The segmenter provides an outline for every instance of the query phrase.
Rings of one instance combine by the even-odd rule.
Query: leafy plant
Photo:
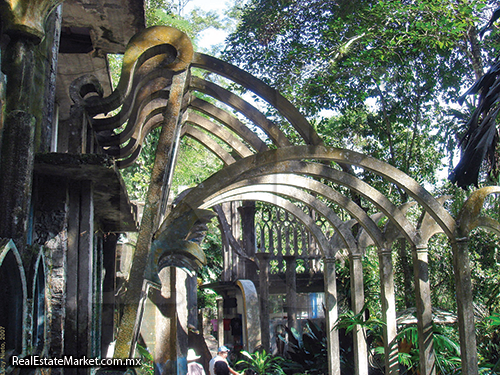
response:
[[[305,372],[309,374],[318,375],[328,373],[327,344],[326,333],[316,324],[308,319],[305,327],[305,331],[301,336],[296,330],[285,327],[286,337],[280,335],[280,339],[288,345],[287,356],[291,361],[287,363],[285,367],[290,370]]]
[[[365,328],[364,333],[364,337],[369,347],[371,343],[379,344],[383,342],[383,332],[382,330],[385,322],[376,317],[365,320],[366,304],[362,309],[360,313],[356,314],[351,310],[349,310],[339,315],[337,322],[335,324],[334,329],[337,329],[345,335],[349,335],[357,326]],[[346,348],[342,346],[341,350],[344,355],[342,359],[344,368],[353,369],[354,364],[347,361],[347,357]],[[375,360],[370,361],[381,370],[383,369],[377,365],[378,361]]]
[[[283,363],[283,359],[279,357],[274,357],[269,353],[264,350],[260,351],[257,351],[251,354],[246,351],[241,351],[243,358],[239,360],[236,364],[241,366],[244,371],[250,370],[252,374],[259,375],[279,375],[284,374],[281,364]]]
[[[460,349],[459,345],[451,336],[446,327],[434,325],[433,339],[436,369],[436,374],[447,375],[455,374],[461,369]],[[400,331],[397,337],[399,344],[399,351],[398,356],[399,362],[406,370],[401,374],[418,374],[418,369],[420,361],[419,357],[418,336],[417,326],[413,325],[409,325]],[[375,348],[375,353],[383,357],[384,353],[384,348],[380,346]]]
[[[500,334],[499,330],[500,324],[500,313],[494,312],[493,314],[485,318],[480,326],[488,341],[485,347],[482,351],[487,353],[483,356],[485,357],[481,364],[481,367],[483,370],[482,374],[496,374],[500,373],[500,358],[498,358],[499,346],[498,342]]]
[[[154,360],[152,354],[144,347],[138,344],[136,347],[137,352],[140,354],[142,361],[141,360],[142,364],[138,371],[137,371],[139,374],[152,375],[154,374]]]

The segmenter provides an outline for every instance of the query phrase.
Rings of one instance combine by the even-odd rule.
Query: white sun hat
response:
[[[189,361],[197,360],[198,359],[202,357],[195,354],[197,353],[193,350],[195,349],[189,349],[188,351],[186,360]]]

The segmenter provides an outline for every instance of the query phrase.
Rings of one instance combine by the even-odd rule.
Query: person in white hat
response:
[[[196,362],[196,360],[200,358],[193,349],[189,349],[187,355],[188,368],[187,375],[206,375],[206,374],[202,365]]]
[[[227,360],[228,355],[230,350],[226,346],[222,346],[218,348],[218,354],[210,360],[209,365],[209,375],[223,375],[231,373],[233,375],[241,375],[230,367],[229,366]],[[219,368],[220,366],[220,374],[216,371],[215,366],[217,362],[221,362]]]

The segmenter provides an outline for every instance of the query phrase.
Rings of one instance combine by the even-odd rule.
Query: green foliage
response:
[[[269,353],[264,350],[260,350],[262,351],[257,351],[251,354],[246,351],[241,351],[242,357],[236,364],[244,371],[248,370],[252,371],[252,374],[259,375],[278,375],[285,374],[281,366],[284,360],[280,357],[274,357]]]
[[[158,141],[161,128],[157,128],[150,133],[145,139],[142,146],[142,150],[135,163],[127,168],[120,170],[122,176],[124,180],[130,198],[135,200],[144,201],[149,187],[149,183],[154,163],[156,148]]]
[[[364,289],[365,303],[366,307],[372,316],[380,316],[380,284],[379,267],[378,256],[375,248],[369,247],[366,255],[363,259],[363,271]]]
[[[466,52],[469,44],[479,44],[473,32],[488,1],[452,2],[448,0],[404,1],[345,1],[322,0],[304,1],[252,0],[243,9],[242,20],[235,32],[230,35],[225,53],[226,58],[275,86],[307,115],[316,118],[326,110],[333,110],[330,120],[317,122],[318,130],[329,144],[355,149],[390,163],[422,183],[435,184],[437,170],[446,166],[441,162],[446,154],[451,158],[456,144],[457,119],[449,115],[449,103],[456,103],[462,85],[471,82],[471,72],[479,62],[476,51]],[[381,184],[379,178],[367,174],[359,177],[387,193],[391,192],[391,186]],[[402,203],[409,199],[404,192],[392,189]],[[490,51],[484,50],[484,56],[491,56]]]
[[[492,327],[500,326],[500,313],[494,313],[494,314],[488,317],[487,319]]]
[[[460,348],[455,336],[455,332],[447,327],[434,325],[433,328],[433,342],[435,358],[436,374],[447,375],[455,374],[461,369]],[[418,334],[416,325],[408,325],[399,331],[397,337],[399,345],[399,354],[398,352],[399,363],[406,369],[401,374],[418,374],[419,360]],[[383,346],[374,347],[374,351],[382,360],[384,356],[384,350]]]
[[[500,373],[500,313],[496,312],[490,316],[486,317],[479,326],[479,337],[484,340],[479,340],[487,343],[482,345],[481,346],[480,355],[483,359],[482,366],[485,370],[484,374],[496,374]]]
[[[142,361],[141,360],[142,363],[141,367],[137,370],[138,374],[143,375],[153,375],[154,373],[154,360],[152,354],[144,347],[138,344],[136,346],[136,351],[140,354]]]
[[[199,283],[211,283],[219,280],[223,269],[222,243],[219,231],[213,222],[208,223],[208,230],[201,245],[207,259],[207,265],[198,271]],[[216,312],[217,305],[216,300],[217,295],[213,291],[198,288],[197,294],[198,304],[198,308],[209,308]]]
[[[378,339],[382,337],[382,328],[386,325],[383,321],[378,318],[370,318],[367,320],[365,320],[366,305],[362,308],[360,313],[356,314],[351,310],[349,310],[344,313],[340,314],[338,319],[335,324],[334,329],[344,329],[347,334],[353,331],[357,326],[365,328],[369,332],[373,332]]]
[[[178,188],[182,186],[193,187],[200,183],[217,171],[224,165],[222,163],[218,158],[199,143],[189,138],[186,137],[182,139],[176,166],[174,177],[172,184],[172,191],[177,194],[179,192]]]
[[[287,356],[290,360],[283,368],[293,370],[295,374],[297,371],[313,375],[328,374],[327,345],[326,332],[314,322],[308,320],[306,324],[304,332],[302,335],[294,329],[291,329],[285,326],[286,336],[280,336],[280,339],[287,343],[288,349]]]
[[[432,305],[448,311],[456,311],[455,281],[454,276],[454,271],[452,261],[452,251],[447,238],[443,235],[438,235],[433,237],[429,243],[429,273],[431,286],[430,287],[432,291],[431,296]]]
[[[162,14],[169,13],[174,13],[173,2],[170,0],[145,0],[145,9],[146,23],[147,27],[157,25],[161,25],[161,18]]]
[[[191,0],[171,1],[173,0],[146,0],[146,12],[147,26],[164,25],[174,27],[182,31],[188,35],[192,41],[196,49],[198,44],[198,40],[203,31],[211,28],[221,30],[232,29],[235,22],[234,17],[238,15],[236,3],[232,8],[232,12],[227,12],[226,17],[222,20],[220,15],[214,11],[205,11],[200,8],[194,8],[189,13],[185,12],[185,7]]]
[[[365,90],[351,90],[354,86],[373,89],[381,77],[395,74],[411,76],[412,71],[383,71],[399,64],[425,58],[434,59],[435,52],[444,52],[444,48],[457,45],[474,20],[474,16],[484,2],[454,6],[448,1],[335,1],[330,0],[296,1],[256,0],[249,2],[243,11],[242,20],[237,30],[230,37],[226,55],[246,69],[281,85],[280,90],[287,92],[305,87],[306,92],[298,91],[302,99],[309,101],[308,107],[314,108],[313,98],[325,98],[318,105],[322,108],[336,108],[338,102],[343,102],[356,109],[356,103],[362,103],[370,93]],[[328,106],[327,97],[336,93],[336,101]]]

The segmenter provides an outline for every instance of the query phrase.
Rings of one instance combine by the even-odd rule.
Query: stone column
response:
[[[160,301],[157,305],[160,311],[157,315],[155,325],[156,323],[154,359],[155,367],[154,371],[155,375],[172,374],[177,374],[177,361],[176,338],[177,325],[176,304],[176,273],[174,267],[165,267],[159,273],[159,277],[161,281],[161,296]]]
[[[231,225],[227,225],[227,229],[221,225],[221,230],[223,242],[223,268],[221,277],[221,281],[225,282],[234,280],[233,277],[233,261],[232,250],[229,238],[232,234],[232,229]],[[221,216],[220,220],[225,220],[229,216],[228,223],[230,222],[231,212],[231,203],[223,203],[221,205],[222,211],[225,217],[223,219]]]
[[[224,341],[225,341],[224,336],[224,326],[223,322],[224,316],[223,302],[223,298],[218,298],[217,301],[217,321],[218,326],[217,337],[219,345],[218,344],[219,347],[225,344]]]
[[[431,300],[431,296],[428,265],[428,253],[427,244],[425,243],[417,246],[416,248],[412,249],[413,257],[416,299],[418,336],[420,367],[420,374],[425,375],[433,375],[436,373],[435,368],[435,361],[433,345],[432,311]]]
[[[176,285],[175,287],[176,291],[175,295],[176,301],[176,305],[177,327],[176,329],[177,375],[183,375],[187,374],[187,353],[189,344],[188,343],[188,274],[183,270],[179,268],[175,268],[176,278]]]
[[[79,358],[84,356],[91,357],[92,331],[92,322],[94,318],[92,314],[93,295],[94,251],[94,244],[93,237],[94,233],[93,196],[92,182],[86,181],[72,183],[69,190],[68,253],[66,288],[66,308],[64,342],[64,353]],[[87,372],[83,369],[67,368],[64,373],[73,374],[82,374]]]
[[[164,121],[157,146],[156,155],[143,214],[133,261],[131,268],[123,303],[124,309],[117,337],[114,358],[126,358],[130,356],[133,337],[134,323],[136,319],[142,290],[145,270],[147,266],[153,234],[158,228],[160,213],[162,193],[165,171],[169,161],[169,151],[172,146],[181,108],[183,95],[187,77],[187,71],[174,75],[167,106],[163,115]]]
[[[351,308],[355,314],[361,313],[364,306],[364,292],[363,275],[362,254],[351,254],[350,257],[351,292]],[[366,343],[366,333],[364,328],[358,326],[353,332],[354,355],[355,361],[355,375],[368,375],[368,355]]]
[[[387,324],[384,328],[385,356],[385,375],[392,375],[399,374],[398,351],[397,335],[396,310],[394,284],[394,274],[391,250],[388,248],[379,249],[379,266],[381,290],[382,315],[383,321]]]
[[[187,363],[186,359],[188,347],[188,311],[187,290],[188,276],[186,272],[179,268],[173,267],[166,267],[159,272],[162,287],[160,292],[163,299],[163,306],[160,310],[160,316],[157,317],[156,324],[156,340],[154,357],[155,363],[155,374],[160,375],[185,375],[187,372]]]
[[[3,53],[2,69],[7,77],[6,93],[5,120],[2,130],[0,168],[0,194],[2,201],[0,208],[0,237],[12,238],[20,252],[23,253],[26,243],[26,232],[30,208],[34,161],[34,143],[36,120],[30,105],[33,99],[35,40],[19,35],[13,35],[6,49]]]
[[[237,208],[241,216],[242,232],[242,246],[246,255],[251,258],[255,257],[256,250],[255,231],[255,201],[244,201],[242,206]],[[245,266],[244,269],[244,278],[257,282],[257,268],[255,263],[247,259],[243,260]]]
[[[103,252],[103,264],[104,270],[103,289],[102,312],[102,318],[103,324],[102,329],[101,344],[102,350],[101,354],[103,358],[105,358],[110,343],[114,341],[115,322],[114,321],[115,308],[116,272],[116,248],[118,237],[116,234],[112,233],[104,235]]]
[[[259,261],[259,292],[261,324],[261,338],[262,346],[265,351],[269,353],[270,349],[270,339],[269,322],[270,318],[269,309],[269,264],[270,254],[268,253],[258,252],[256,255]]]
[[[197,274],[187,275],[186,284],[187,308],[187,321],[188,325],[193,327],[198,330],[201,326],[197,323],[199,322],[198,313],[198,298],[197,300],[198,283]]]
[[[33,175],[35,144],[35,130],[37,119],[42,117],[42,113],[34,114],[44,103],[44,88],[38,91],[39,85],[35,85],[36,57],[37,49],[45,34],[45,19],[62,0],[41,0],[39,1],[24,1],[6,2],[0,9],[0,15],[2,19],[2,31],[9,35],[10,40],[6,48],[2,52],[2,60],[1,67],[7,78],[4,113],[4,122],[0,142],[0,195],[3,199],[0,208],[0,237],[12,238],[22,255],[26,244],[27,226],[31,202],[31,191],[33,180]]]
[[[296,257],[294,256],[287,255],[283,257],[286,263],[286,300],[287,310],[288,324],[289,328],[294,328],[298,330],[297,311],[297,302],[296,279]]]
[[[241,219],[238,210],[240,202],[229,202],[230,212],[229,221],[233,238],[241,244],[242,234],[242,230]],[[232,266],[230,268],[232,275],[230,280],[245,279],[245,261],[247,260],[241,258],[232,246],[230,246],[231,262]]]
[[[325,303],[326,307],[326,322],[328,353],[328,366],[330,375],[340,375],[340,352],[338,330],[333,329],[338,319],[337,292],[336,281],[335,258],[323,258],[324,266]]]
[[[64,325],[66,304],[66,291],[68,275],[68,227],[69,215],[67,201],[67,196],[69,189],[69,184],[66,179],[56,177],[52,178],[40,177],[40,183],[46,187],[39,194],[35,211],[35,228],[41,227],[46,218],[50,218],[50,231],[46,227],[40,232],[35,229],[34,239],[36,244],[45,247],[47,267],[47,277],[46,286],[48,290],[47,305],[47,338],[48,356],[52,358],[64,356],[64,341],[65,329]],[[62,374],[62,368],[53,369],[52,374]]]
[[[457,304],[458,319],[462,367],[462,373],[469,375],[478,375],[478,363],[476,341],[473,299],[468,247],[469,240],[468,237],[459,238],[452,244]]]

